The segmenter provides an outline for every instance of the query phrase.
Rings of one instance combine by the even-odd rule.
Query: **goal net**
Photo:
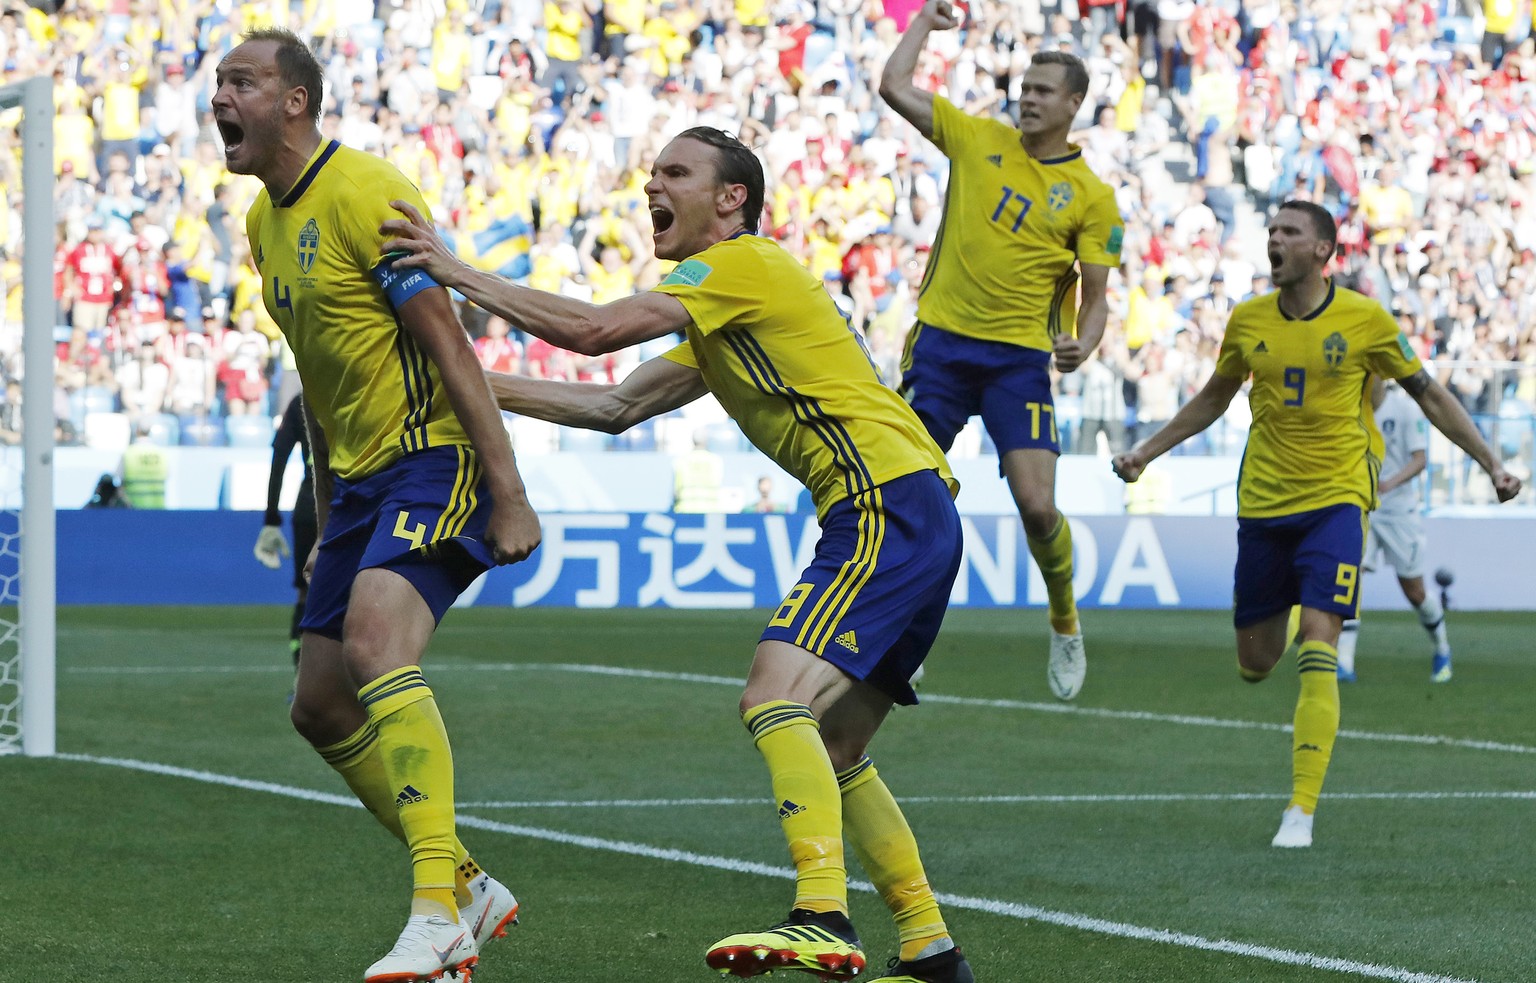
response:
[[[5,380],[20,382],[20,406],[5,405],[9,424],[20,420],[20,444],[0,447],[0,754],[53,755],[55,748],[55,521],[53,506],[53,448],[54,309],[52,258],[54,243],[53,105],[50,79],[39,78],[0,88],[0,126],[18,128],[22,150],[19,176],[13,166],[0,171],[0,189],[5,203],[21,199],[20,214],[7,224],[13,230],[2,244],[11,255],[21,254],[22,324],[3,323],[0,346]],[[15,387],[8,387],[7,402],[14,398]]]

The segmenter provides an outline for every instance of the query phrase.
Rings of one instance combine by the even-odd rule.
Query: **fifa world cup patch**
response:
[[[690,259],[681,263],[670,272],[663,280],[662,284],[684,284],[695,287],[701,285],[708,276],[713,272],[712,267],[705,263],[696,259]]]

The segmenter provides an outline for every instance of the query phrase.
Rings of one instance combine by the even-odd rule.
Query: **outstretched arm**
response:
[[[1233,398],[1240,390],[1244,380],[1215,373],[1202,389],[1183,406],[1165,426],[1129,451],[1115,457],[1112,463],[1113,471],[1126,482],[1134,482],[1151,462],[1186,439],[1203,431],[1221,417]]]
[[[1442,385],[1431,378],[1427,371],[1421,369],[1417,374],[1398,381],[1407,393],[1414,398],[1431,424],[1470,455],[1488,475],[1500,502],[1510,501],[1520,493],[1522,484],[1519,478],[1505,471],[1496,453],[1484,440],[1470,417],[1462,406]]]
[[[562,425],[613,433],[619,433],[644,420],[680,407],[702,396],[708,389],[699,370],[661,357],[645,361],[618,384],[577,383],[487,372],[487,378],[498,405],[504,410]]]
[[[917,87],[914,81],[916,66],[930,33],[936,29],[954,29],[959,23],[948,0],[928,0],[913,17],[885,65],[880,79],[879,92],[888,105],[915,127],[926,139],[933,138],[933,94]]]
[[[492,273],[475,270],[454,256],[427,220],[409,203],[397,200],[390,203],[407,218],[384,221],[380,232],[389,237],[382,247],[385,254],[398,253],[392,264],[397,268],[421,268],[439,284],[457,290],[478,306],[502,317],[520,329],[564,349],[586,355],[601,355],[683,330],[692,322],[684,306],[673,297],[651,291],[633,295],[602,306],[514,284]]]

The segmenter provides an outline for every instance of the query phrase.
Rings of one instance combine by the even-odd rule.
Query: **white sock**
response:
[[[1438,599],[1432,593],[1426,593],[1424,602],[1416,608],[1421,624],[1434,640],[1435,653],[1439,655],[1448,654],[1450,650],[1445,622],[1445,613]]]
[[[1350,673],[1354,672],[1354,662],[1360,624],[1360,619],[1349,619],[1344,621],[1336,650],[1339,670]]]

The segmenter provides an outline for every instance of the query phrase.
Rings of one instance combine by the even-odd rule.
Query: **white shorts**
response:
[[[1370,518],[1363,568],[1368,571],[1378,569],[1382,558],[1393,568],[1400,579],[1422,578],[1426,542],[1421,513],[1416,512],[1401,513],[1373,513]]]

